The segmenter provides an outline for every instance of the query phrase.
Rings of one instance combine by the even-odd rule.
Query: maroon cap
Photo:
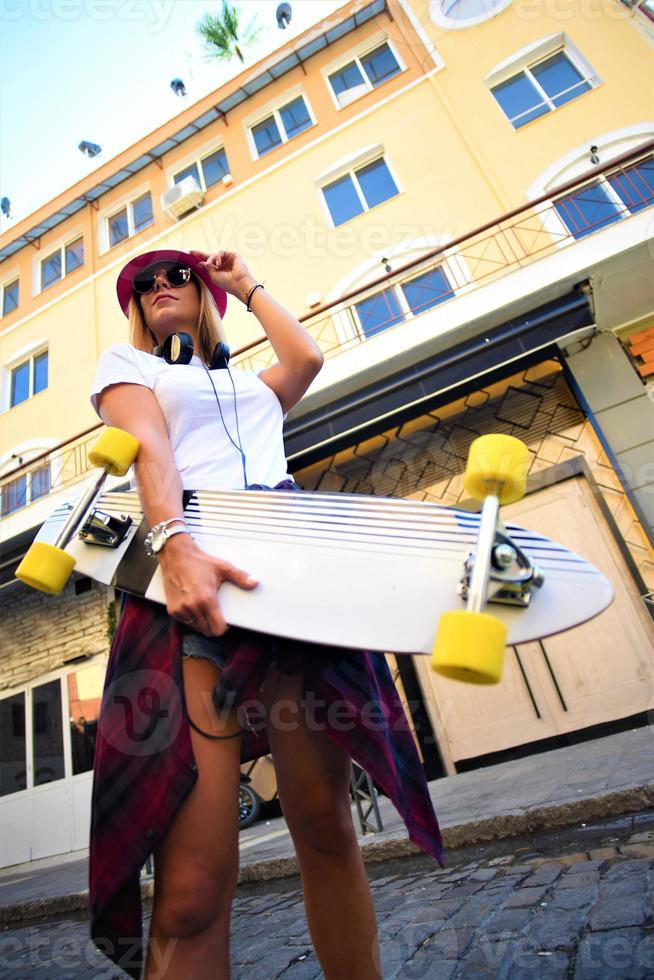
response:
[[[135,275],[147,267],[162,261],[169,261],[178,262],[191,268],[194,274],[207,285],[216,302],[221,318],[224,318],[227,302],[227,294],[225,290],[213,282],[206,267],[202,266],[197,258],[187,252],[163,249],[144,253],[133,258],[124,266],[118,276],[116,288],[119,304],[125,316],[129,316],[129,305],[133,292],[132,282]]]

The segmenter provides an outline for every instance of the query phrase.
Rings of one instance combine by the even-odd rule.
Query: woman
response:
[[[251,274],[239,254],[159,251],[136,257],[120,273],[117,289],[121,307],[130,320],[132,342],[111,348],[100,359],[92,401],[104,422],[131,432],[141,443],[134,471],[154,552],[163,576],[167,607],[126,596],[110,654],[95,757],[90,858],[91,931],[98,947],[135,978],[229,980],[229,921],[238,868],[238,792],[240,763],[272,752],[281,804],[297,854],[310,933],[326,980],[377,980],[381,976],[373,904],[352,821],[349,794],[351,756],[373,775],[404,817],[412,839],[442,861],[441,839],[420,761],[384,657],[298,643],[226,626],[217,591],[224,580],[244,589],[257,588],[248,572],[201,551],[184,525],[183,509],[190,490],[270,487],[298,489],[287,474],[282,441],[283,417],[300,399],[320,369],[323,355],[304,329]],[[245,303],[267,334],[278,361],[258,374],[218,367],[227,294]],[[154,900],[147,955],[142,955],[139,870],[149,853],[154,853]],[[183,367],[153,353],[173,355],[165,340],[181,331],[191,337],[194,357]],[[339,724],[329,709],[338,704],[351,708],[352,724]]]

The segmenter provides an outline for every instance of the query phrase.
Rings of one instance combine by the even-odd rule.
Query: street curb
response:
[[[468,822],[444,828],[443,833],[446,849],[459,849],[479,844],[568,827],[574,825],[643,811],[654,807],[654,783],[587,798],[536,807],[524,813],[506,814]],[[0,907],[0,927],[36,922],[72,913],[88,913],[88,890],[63,896],[56,896]],[[297,858],[263,860],[243,867],[239,871],[238,885],[265,882],[292,877],[299,874]],[[406,838],[391,838],[362,845],[361,850],[365,864],[372,864],[426,853]],[[142,883],[141,893],[144,900],[153,898],[153,880]]]

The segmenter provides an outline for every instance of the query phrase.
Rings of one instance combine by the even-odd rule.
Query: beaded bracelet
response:
[[[253,312],[250,307],[250,302],[253,294],[257,288],[264,288],[263,283],[257,283],[252,287],[247,296],[246,301],[246,308],[247,312]]]

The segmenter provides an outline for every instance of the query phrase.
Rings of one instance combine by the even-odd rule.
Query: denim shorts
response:
[[[208,637],[194,631],[188,631],[183,634],[182,643],[182,652],[184,656],[207,659],[220,668],[224,667],[226,659],[226,655],[223,651],[221,641],[222,637]]]

